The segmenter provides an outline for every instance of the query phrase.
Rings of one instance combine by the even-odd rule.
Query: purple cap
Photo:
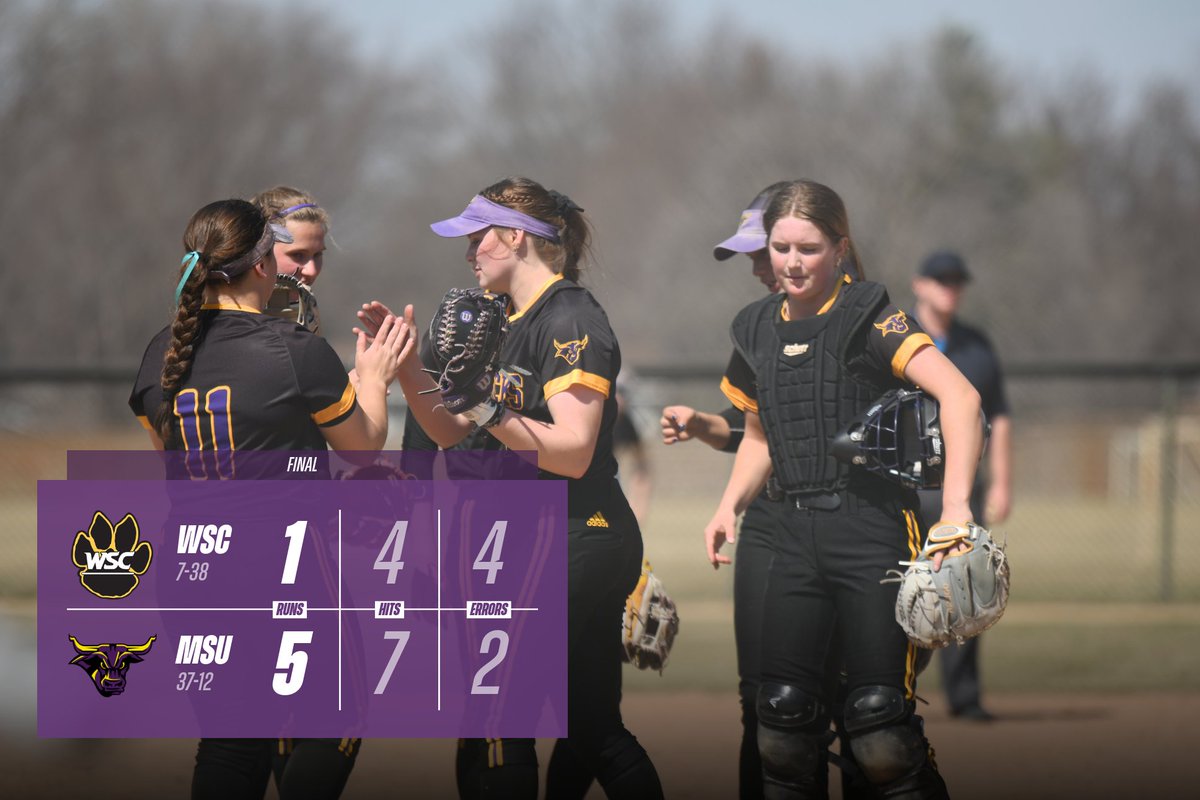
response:
[[[558,228],[552,224],[499,204],[495,203],[480,195],[476,195],[461,214],[455,217],[434,223],[430,227],[439,236],[450,238],[465,236],[492,226],[497,226],[520,229],[536,235],[555,243],[559,242]]]
[[[736,253],[752,253],[765,248],[767,244],[767,235],[763,223],[763,210],[752,208],[744,211],[736,233],[716,246],[713,251],[714,258],[718,260],[725,260],[730,258]]]

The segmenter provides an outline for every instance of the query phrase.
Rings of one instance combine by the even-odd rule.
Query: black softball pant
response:
[[[599,524],[588,500],[576,495],[571,498],[572,511],[568,523],[568,738],[557,741],[548,769],[547,798],[572,796],[584,773],[594,776],[610,798],[662,798],[662,789],[654,766],[637,740],[624,726],[620,711],[622,666],[619,626],[626,600],[640,578],[643,549],[640,528],[616,480],[594,497],[605,525]]]
[[[767,577],[774,557],[774,539],[776,528],[783,524],[783,505],[760,496],[751,503],[743,516],[739,530],[734,558],[734,630],[736,644],[743,732],[739,756],[739,797],[745,800],[763,797],[761,760],[758,753],[756,699],[761,676],[762,633],[765,609]]]
[[[775,557],[770,564],[765,595],[761,681],[792,685],[817,698],[825,695],[828,659],[836,634],[840,639],[848,693],[867,685],[896,687],[912,700],[915,690],[914,650],[894,618],[896,585],[879,583],[889,569],[896,569],[899,561],[913,558],[921,546],[915,515],[898,500],[873,500],[845,491],[841,506],[833,511],[801,509],[786,504],[774,541]]]
[[[761,494],[748,507],[741,520],[734,559],[734,622],[739,678],[739,694],[743,729],[739,755],[739,799],[757,800],[763,797],[762,764],[758,747],[757,693],[761,680],[768,577],[776,554],[776,539],[787,524],[794,507],[782,501],[771,501]],[[825,698],[831,703],[845,699],[845,687],[840,685],[841,659],[840,643],[835,641],[830,649],[824,671]],[[850,761],[843,738],[842,763]],[[835,719],[841,734],[840,714],[834,713]],[[843,774],[843,785],[854,777]]]
[[[568,527],[568,737],[557,741],[547,770],[546,800],[582,799],[593,779],[599,782],[609,798],[661,799],[662,791],[657,772],[645,751],[623,724],[620,709],[622,674],[620,626],[626,599],[640,577],[643,551],[640,528],[616,480],[599,485],[570,487]],[[461,744],[458,762],[460,796],[465,800],[504,797],[536,798],[536,756],[533,739],[507,739],[499,740],[467,740]],[[522,770],[522,775],[500,775],[514,770],[497,770],[496,752],[503,752],[503,764]],[[529,783],[528,769],[533,768],[533,784]],[[480,754],[490,754],[486,763]]]

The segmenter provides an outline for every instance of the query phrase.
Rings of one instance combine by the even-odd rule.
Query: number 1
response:
[[[285,537],[289,539],[288,551],[285,560],[281,584],[286,585],[295,583],[299,559],[306,530],[307,522],[302,520],[289,525],[285,531]]]

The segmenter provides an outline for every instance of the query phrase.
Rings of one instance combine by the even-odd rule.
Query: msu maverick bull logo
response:
[[[589,338],[586,334],[582,339],[572,340],[564,343],[560,342],[556,339],[553,340],[553,344],[556,349],[555,356],[563,358],[569,365],[573,366],[578,362],[583,350],[587,347]]]
[[[888,317],[881,323],[875,323],[874,327],[882,332],[882,337],[886,337],[890,333],[896,333],[903,334],[909,331],[909,325],[904,311],[900,310]]]
[[[145,573],[151,562],[152,548],[149,542],[141,542],[137,520],[129,513],[114,526],[102,511],[97,511],[87,531],[79,531],[75,537],[72,553],[73,562],[78,569],[81,585],[96,596],[107,599],[119,599],[127,596],[139,585],[139,576]]]
[[[157,637],[152,635],[143,645],[134,645],[115,643],[108,643],[93,645],[82,644],[72,635],[68,636],[78,655],[68,663],[80,666],[88,675],[98,692],[105,698],[121,694],[125,691],[127,674],[132,664],[141,662]]]

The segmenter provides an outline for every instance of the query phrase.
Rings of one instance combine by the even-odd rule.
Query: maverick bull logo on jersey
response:
[[[583,338],[562,343],[555,339],[553,340],[553,344],[556,349],[555,356],[563,358],[569,365],[574,366],[578,361],[583,351],[588,345],[588,335],[585,335]]]
[[[906,316],[904,311],[898,311],[885,319],[882,323],[875,323],[874,327],[882,332],[882,336],[885,337],[890,333],[896,333],[903,334],[909,332],[909,327]]]
[[[129,513],[114,526],[102,511],[97,511],[87,531],[78,531],[72,549],[72,561],[78,569],[81,585],[94,595],[107,599],[118,599],[128,596],[139,584],[139,576],[145,573],[152,559],[151,543],[140,541],[140,531],[136,519]]]
[[[132,645],[116,643],[108,643],[93,645],[82,644],[74,636],[68,636],[78,655],[68,663],[77,665],[86,672],[99,693],[106,698],[125,692],[127,674],[132,664],[141,662],[157,637],[153,635],[142,645]]]

